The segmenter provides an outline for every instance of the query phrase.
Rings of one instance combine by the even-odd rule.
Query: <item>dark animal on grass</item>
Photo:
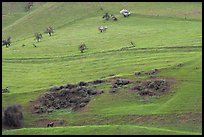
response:
[[[54,126],[54,122],[51,122],[47,124],[47,127],[53,127]]]
[[[8,106],[4,112],[4,116],[3,121],[4,126],[14,128],[19,128],[23,126],[23,118],[22,107],[19,105],[10,105],[12,106]]]
[[[40,33],[35,33],[35,39],[39,42],[42,38],[42,34]]]
[[[34,44],[33,45],[34,47],[38,47]]]
[[[134,44],[131,40],[130,44],[134,47],[136,46]]]
[[[11,41],[11,37],[9,36],[7,39],[3,40],[2,41],[2,46],[6,45],[5,46],[7,47],[10,46]]]
[[[47,28],[46,29],[44,33],[48,33],[50,37],[52,34],[53,32],[54,34],[54,29],[50,26]]]
[[[99,26],[98,29],[101,33],[102,32],[107,31],[105,30],[109,27],[105,26]]]
[[[110,19],[110,15],[107,13],[105,13],[105,16],[104,14],[102,18],[106,20],[109,20]]]
[[[24,44],[22,44],[22,47],[27,46]]]
[[[82,54],[86,48],[87,49],[86,45],[83,43],[79,46],[79,50],[81,51]]]
[[[117,21],[118,19],[112,14],[111,13],[111,17],[113,21]]]

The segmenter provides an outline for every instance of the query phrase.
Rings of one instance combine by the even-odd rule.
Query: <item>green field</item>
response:
[[[15,3],[2,2],[2,38],[4,39],[8,36],[12,36],[12,42],[10,48],[2,47],[2,88],[8,87],[11,92],[2,94],[2,109],[11,104],[20,104],[23,106],[24,122],[24,128],[13,130],[2,129],[2,134],[116,134],[202,134],[202,3],[196,2],[137,2],[124,3],[116,2],[109,3],[95,2],[43,3],[35,3],[31,11],[24,11],[25,3],[13,2]],[[135,93],[129,91],[128,88],[122,88],[115,94],[107,93],[110,89],[111,83],[100,84],[95,88],[102,89],[106,92],[98,96],[94,96],[87,106],[76,112],[68,110],[59,110],[49,114],[32,114],[30,110],[30,100],[35,100],[40,95],[46,92],[47,89],[56,85],[64,85],[68,83],[77,83],[81,81],[90,81],[98,79],[110,79],[109,73],[118,76],[134,80],[143,79],[148,79],[148,76],[135,76],[134,73],[138,71],[150,71],[156,68],[162,70],[155,76],[175,79],[175,83],[170,93],[159,97],[141,98]],[[34,32],[43,32],[47,26],[52,26],[56,29],[54,35],[50,37],[46,34],[43,34],[42,41],[38,42],[34,39]],[[45,120],[64,120],[67,125],[63,127],[46,128],[45,124],[39,122]],[[118,18],[118,22],[102,20],[102,17],[105,12],[113,13]],[[118,13],[123,7],[133,12],[130,17],[125,18]],[[84,53],[80,53],[78,47],[82,42],[86,43],[88,48]],[[96,28],[101,25],[108,26],[107,32],[101,33]],[[134,42],[136,47],[120,50],[123,48],[130,46],[130,41]],[[180,63],[184,65],[181,67],[174,67]],[[22,47],[23,43],[27,46]],[[99,10],[102,6],[103,10]],[[33,47],[35,43],[37,47]]]

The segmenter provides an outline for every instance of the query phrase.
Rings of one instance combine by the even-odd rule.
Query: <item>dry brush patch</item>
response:
[[[167,93],[168,92],[172,89],[173,85],[176,81],[176,79],[174,78],[153,78],[143,81],[139,81],[131,90],[134,92],[138,93],[138,95],[143,96],[160,96]]]
[[[97,81],[89,82],[80,82],[77,84],[69,84],[62,86],[56,86],[49,89],[49,91],[42,95],[35,101],[31,102],[31,111],[34,113],[40,114],[43,113],[50,113],[57,109],[60,109],[69,108],[74,111],[86,106],[90,101],[92,97],[92,96],[100,94],[104,93],[103,92],[102,90],[97,90],[89,86],[90,82],[92,84],[96,84],[104,82],[101,80],[95,80]]]
[[[22,109],[21,105],[11,105],[9,106],[8,106],[4,112],[4,114],[2,111],[2,127],[6,129],[12,129],[19,128],[23,127],[23,122],[24,118],[23,116]]]
[[[109,90],[109,93],[116,93],[117,95],[117,91],[122,88],[126,88],[126,90],[137,93],[140,96],[148,97],[155,96],[159,96],[163,95],[167,93],[172,89],[173,85],[174,82],[175,84],[175,78],[162,78],[156,77],[156,74],[160,72],[162,70],[154,69],[154,70],[142,73],[148,75],[154,75],[155,77],[145,80],[132,79],[128,78],[116,77],[110,78],[106,80],[96,80],[88,82],[80,82],[77,84],[69,84],[61,86],[56,86],[51,88],[44,94],[40,96],[34,101],[30,102],[30,106],[31,112],[37,114],[50,113],[56,110],[61,109],[68,109],[72,111],[77,111],[84,110],[83,108],[90,102],[92,97],[99,94],[106,93],[102,90],[93,88],[95,86],[93,85],[104,83],[112,84]]]

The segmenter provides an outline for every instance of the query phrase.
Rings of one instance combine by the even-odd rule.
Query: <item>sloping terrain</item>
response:
[[[95,2],[85,3],[79,2],[59,3],[35,3],[32,9],[28,12],[24,11],[24,7],[25,3],[3,3],[2,17],[3,17],[2,28],[3,40],[8,36],[13,37],[10,48],[2,47],[2,88],[8,87],[10,93],[2,93],[2,109],[11,104],[22,104],[25,121],[24,119],[24,129],[10,130],[3,129],[1,134],[202,134],[202,19],[202,4],[197,2],[189,3],[170,3],[152,2],[126,3],[122,2],[104,3]],[[50,88],[67,84],[75,84],[81,81],[89,82],[98,79],[106,80],[107,82],[94,85],[94,88],[105,91],[100,95],[92,97],[89,103],[84,107],[77,111],[73,111],[69,109],[63,109],[55,110],[51,113],[35,114],[31,112],[31,106],[33,101],[46,92]],[[142,97],[131,90],[136,82],[148,80],[154,78],[172,79],[173,83],[169,93],[159,96],[146,96]],[[132,83],[121,87],[114,93],[110,93],[115,78],[119,77],[129,79]],[[114,14],[118,19],[118,21],[106,21],[102,19],[103,14],[107,12]],[[118,13],[123,7],[133,12],[130,17],[125,18]],[[46,128],[48,122],[63,120],[64,124],[55,126],[62,126],[60,127]],[[48,26],[54,27],[55,33],[51,36],[43,33]],[[41,32],[43,35],[42,41],[38,42],[34,39],[34,32]],[[101,25],[108,26],[107,32],[101,33],[96,29]],[[82,53],[77,49],[81,43],[85,43],[88,48]],[[155,69],[159,69],[158,73],[150,75],[144,72],[149,72]],[[132,41],[135,46],[130,46]],[[139,71],[142,75],[137,75]]]

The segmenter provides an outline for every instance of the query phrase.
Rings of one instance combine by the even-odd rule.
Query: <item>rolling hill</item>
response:
[[[50,2],[40,3],[36,2],[30,11],[24,11],[25,2],[17,3],[3,2],[2,7],[2,29],[3,39],[9,36],[13,37],[10,48],[2,47],[2,88],[9,87],[10,93],[2,93],[2,109],[5,110],[6,106],[13,104],[19,104],[23,106],[24,122],[24,127],[21,129],[11,129],[13,130],[2,129],[2,134],[202,134],[202,3],[196,2],[133,2],[129,3],[125,2],[70,2],[66,3],[62,2]],[[170,92],[161,96],[142,97],[130,90],[134,83],[121,88],[114,94],[108,93],[111,89],[111,82],[102,83],[94,87],[104,91],[104,94],[94,96],[86,106],[76,112],[69,109],[60,109],[48,114],[34,114],[30,111],[31,103],[53,86],[58,86],[70,83],[75,84],[81,81],[89,82],[98,79],[109,80],[119,77],[129,79],[132,81],[147,80],[153,78],[149,75],[135,75],[135,72],[148,72],[156,68],[160,71],[152,77],[172,79],[173,83]],[[46,123],[50,121],[58,121],[62,119],[65,123],[64,126],[50,128],[46,128]],[[103,14],[107,12],[114,15],[119,19],[116,22],[111,20],[107,21],[102,19]],[[120,15],[119,11],[125,7],[132,12],[132,16],[125,18]],[[54,26],[55,32],[51,37],[43,33],[47,26]],[[83,54],[78,50],[78,46],[82,43],[86,43],[88,48]],[[33,37],[36,32],[42,33],[44,38],[38,43]],[[107,32],[101,33],[96,29],[101,25],[108,26]],[[135,42],[135,47],[131,47],[130,42]],[[33,48],[33,43],[37,46]]]

